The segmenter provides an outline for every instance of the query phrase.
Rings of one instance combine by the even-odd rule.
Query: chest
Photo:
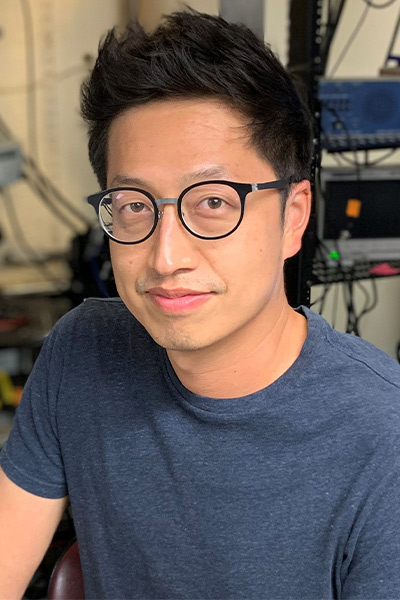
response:
[[[149,568],[162,583],[181,581],[186,591],[182,597],[207,597],[212,581],[219,588],[227,585],[227,597],[234,597],[232,590],[238,585],[252,597],[254,585],[277,585],[276,598],[281,585],[308,585],[310,577],[321,585],[321,598],[330,589],[332,569],[338,564],[348,531],[348,515],[342,508],[346,493],[334,487],[332,475],[318,457],[316,444],[283,443],[271,439],[267,426],[220,422],[202,422],[168,404],[154,411],[148,406],[142,410],[125,411],[122,415],[115,411],[80,421],[65,439],[65,465],[76,528],[91,547],[103,548],[108,560],[113,552],[121,559],[120,548],[124,549],[135,580],[140,579]],[[93,566],[94,549],[89,559]],[[195,596],[201,588],[203,596]]]

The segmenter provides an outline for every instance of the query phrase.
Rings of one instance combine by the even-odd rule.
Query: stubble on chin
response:
[[[173,318],[170,320],[166,317],[160,322],[142,323],[145,328],[156,343],[168,351],[183,352],[198,351],[208,346],[211,342],[208,335],[206,336],[206,329],[204,323],[190,326],[190,332],[188,325],[184,323],[182,318]]]

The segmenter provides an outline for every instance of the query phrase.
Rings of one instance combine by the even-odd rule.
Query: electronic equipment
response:
[[[400,146],[400,79],[372,79],[368,80],[346,79],[334,80],[322,79],[319,83],[319,100],[321,104],[321,146],[329,152],[338,152],[362,149],[394,148]]]
[[[22,157],[20,149],[17,143],[9,140],[0,139],[0,187],[10,184],[22,176]]]
[[[13,138],[7,128],[0,119],[0,187],[5,186],[22,177],[22,155],[21,150],[17,142]]]
[[[318,237],[323,243],[322,248],[327,260],[338,261],[347,264],[358,260],[375,261],[400,260],[400,169],[387,167],[373,168],[360,168],[356,171],[351,168],[324,168],[321,173],[321,192],[319,200],[317,231]]]

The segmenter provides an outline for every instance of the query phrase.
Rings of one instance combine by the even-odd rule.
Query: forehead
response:
[[[157,100],[140,106],[129,108],[115,118],[111,126],[111,136],[127,126],[133,125],[137,128],[146,129],[149,133],[156,128],[162,127],[161,134],[172,133],[178,134],[182,127],[199,131],[208,130],[210,134],[227,133],[229,129],[232,136],[237,134],[248,137],[247,120],[239,111],[231,107],[225,102],[209,98],[199,98],[195,99],[177,99]]]
[[[244,116],[238,111],[219,101],[211,99],[194,99],[192,100],[173,100],[157,101],[129,109],[115,119],[110,128],[108,147],[108,183],[118,176],[129,176],[133,173],[144,178],[164,175],[168,171],[170,176],[187,173],[206,171],[216,165],[232,177],[243,179],[250,167],[256,166],[271,169],[270,165],[258,153],[251,143],[248,125]]]

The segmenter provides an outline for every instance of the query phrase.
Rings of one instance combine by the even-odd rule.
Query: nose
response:
[[[153,247],[149,265],[160,275],[164,277],[174,274],[178,271],[192,270],[196,268],[198,264],[198,253],[196,249],[195,239],[184,227],[179,219],[176,206],[177,202],[175,199],[166,198],[161,201],[157,202],[159,210],[159,219],[157,227],[153,235]]]

